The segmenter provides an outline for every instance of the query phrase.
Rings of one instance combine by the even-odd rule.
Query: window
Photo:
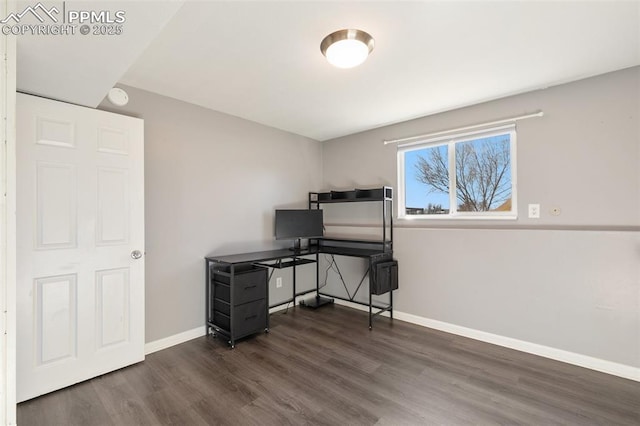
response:
[[[461,134],[422,141],[398,146],[398,157],[399,217],[404,218],[515,218],[517,213],[516,199],[515,148],[516,137],[514,125],[477,132]]]

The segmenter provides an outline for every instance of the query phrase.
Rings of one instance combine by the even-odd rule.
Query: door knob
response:
[[[142,252],[138,250],[135,250],[131,252],[131,257],[136,260],[141,258],[143,256]]]

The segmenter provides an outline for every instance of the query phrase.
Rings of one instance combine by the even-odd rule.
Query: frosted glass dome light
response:
[[[361,64],[366,60],[369,54],[373,50],[374,44],[374,39],[367,33],[363,31],[355,29],[343,29],[335,32],[325,37],[321,43],[321,50],[329,63],[340,68],[351,68]]]

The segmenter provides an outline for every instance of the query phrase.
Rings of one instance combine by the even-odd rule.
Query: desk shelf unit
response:
[[[397,288],[397,280],[398,268],[397,261],[393,260],[393,188],[388,186],[378,188],[341,191],[309,192],[308,209],[321,209],[323,204],[347,203],[378,202],[382,211],[381,240],[365,241],[326,238],[318,239],[319,252],[331,255],[362,257],[368,259],[368,267],[360,283],[369,275],[368,304],[355,299],[359,289],[359,285],[354,294],[347,298],[320,292],[319,283],[319,276],[317,276],[317,297],[335,298],[369,307],[369,329],[372,329],[372,318],[387,311],[393,319],[393,290]],[[372,295],[389,294],[389,301],[387,305],[373,303]],[[364,255],[367,250],[371,250],[373,254]],[[375,313],[372,308],[378,309]]]
[[[385,249],[392,251],[393,235],[393,188],[388,186],[371,189],[358,189],[343,191],[309,192],[309,209],[320,209],[322,204],[347,203],[378,202],[381,204],[382,212],[382,238],[381,242],[384,243]]]

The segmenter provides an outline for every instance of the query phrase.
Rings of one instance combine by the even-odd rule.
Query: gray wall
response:
[[[100,108],[145,119],[145,206],[146,256],[146,341],[150,342],[204,325],[205,312],[204,256],[211,253],[221,254],[270,248],[276,245],[273,236],[273,210],[279,207],[306,208],[307,192],[319,188],[321,180],[321,144],[316,141],[162,96],[125,86],[131,100],[126,107],[116,108],[104,102]],[[275,290],[274,281],[270,290],[272,302],[286,299],[290,291],[291,270],[277,271],[283,278],[283,288]],[[315,271],[308,267],[308,274]]]
[[[323,146],[323,189],[349,188],[382,185],[396,186],[396,147],[382,144],[384,139],[392,139],[505,118],[539,110],[544,110],[545,117],[517,122],[518,219],[514,221],[446,220],[396,221],[394,249],[400,264],[400,287],[396,300],[398,311],[640,368],[640,67],[630,69],[389,126],[325,142]],[[535,220],[526,218],[528,203],[541,203],[542,218]],[[345,225],[348,213],[338,211],[325,220]],[[556,206],[563,210],[560,216],[552,216],[549,211]],[[331,278],[327,288],[339,291],[339,287]],[[339,230],[343,235],[349,230],[342,226]],[[358,232],[366,232],[366,228],[353,228]],[[372,223],[376,214],[369,212]]]
[[[278,207],[304,207],[308,190],[396,185],[396,147],[382,145],[382,140],[406,136],[502,118],[542,109],[546,117],[518,122],[518,221],[395,221],[395,252],[401,263],[401,289],[397,292],[396,309],[407,313],[629,365],[640,367],[640,98],[640,68],[635,68],[390,126],[326,142],[319,142],[129,87],[130,104],[120,109],[103,104],[101,108],[145,119],[147,323],[146,341],[153,341],[202,326],[204,315],[204,255],[273,247],[273,210]],[[379,222],[379,213],[368,206],[330,206],[326,221],[347,225],[354,216],[368,223]],[[270,288],[272,302],[286,298],[290,289],[290,270],[283,270],[284,288]],[[330,233],[372,235],[374,228],[329,227]],[[542,217],[538,220],[525,218],[527,203],[541,203]],[[360,278],[357,260],[343,269],[348,281]],[[330,270],[328,288],[340,291]],[[560,217],[548,214],[553,206],[563,209]]]

